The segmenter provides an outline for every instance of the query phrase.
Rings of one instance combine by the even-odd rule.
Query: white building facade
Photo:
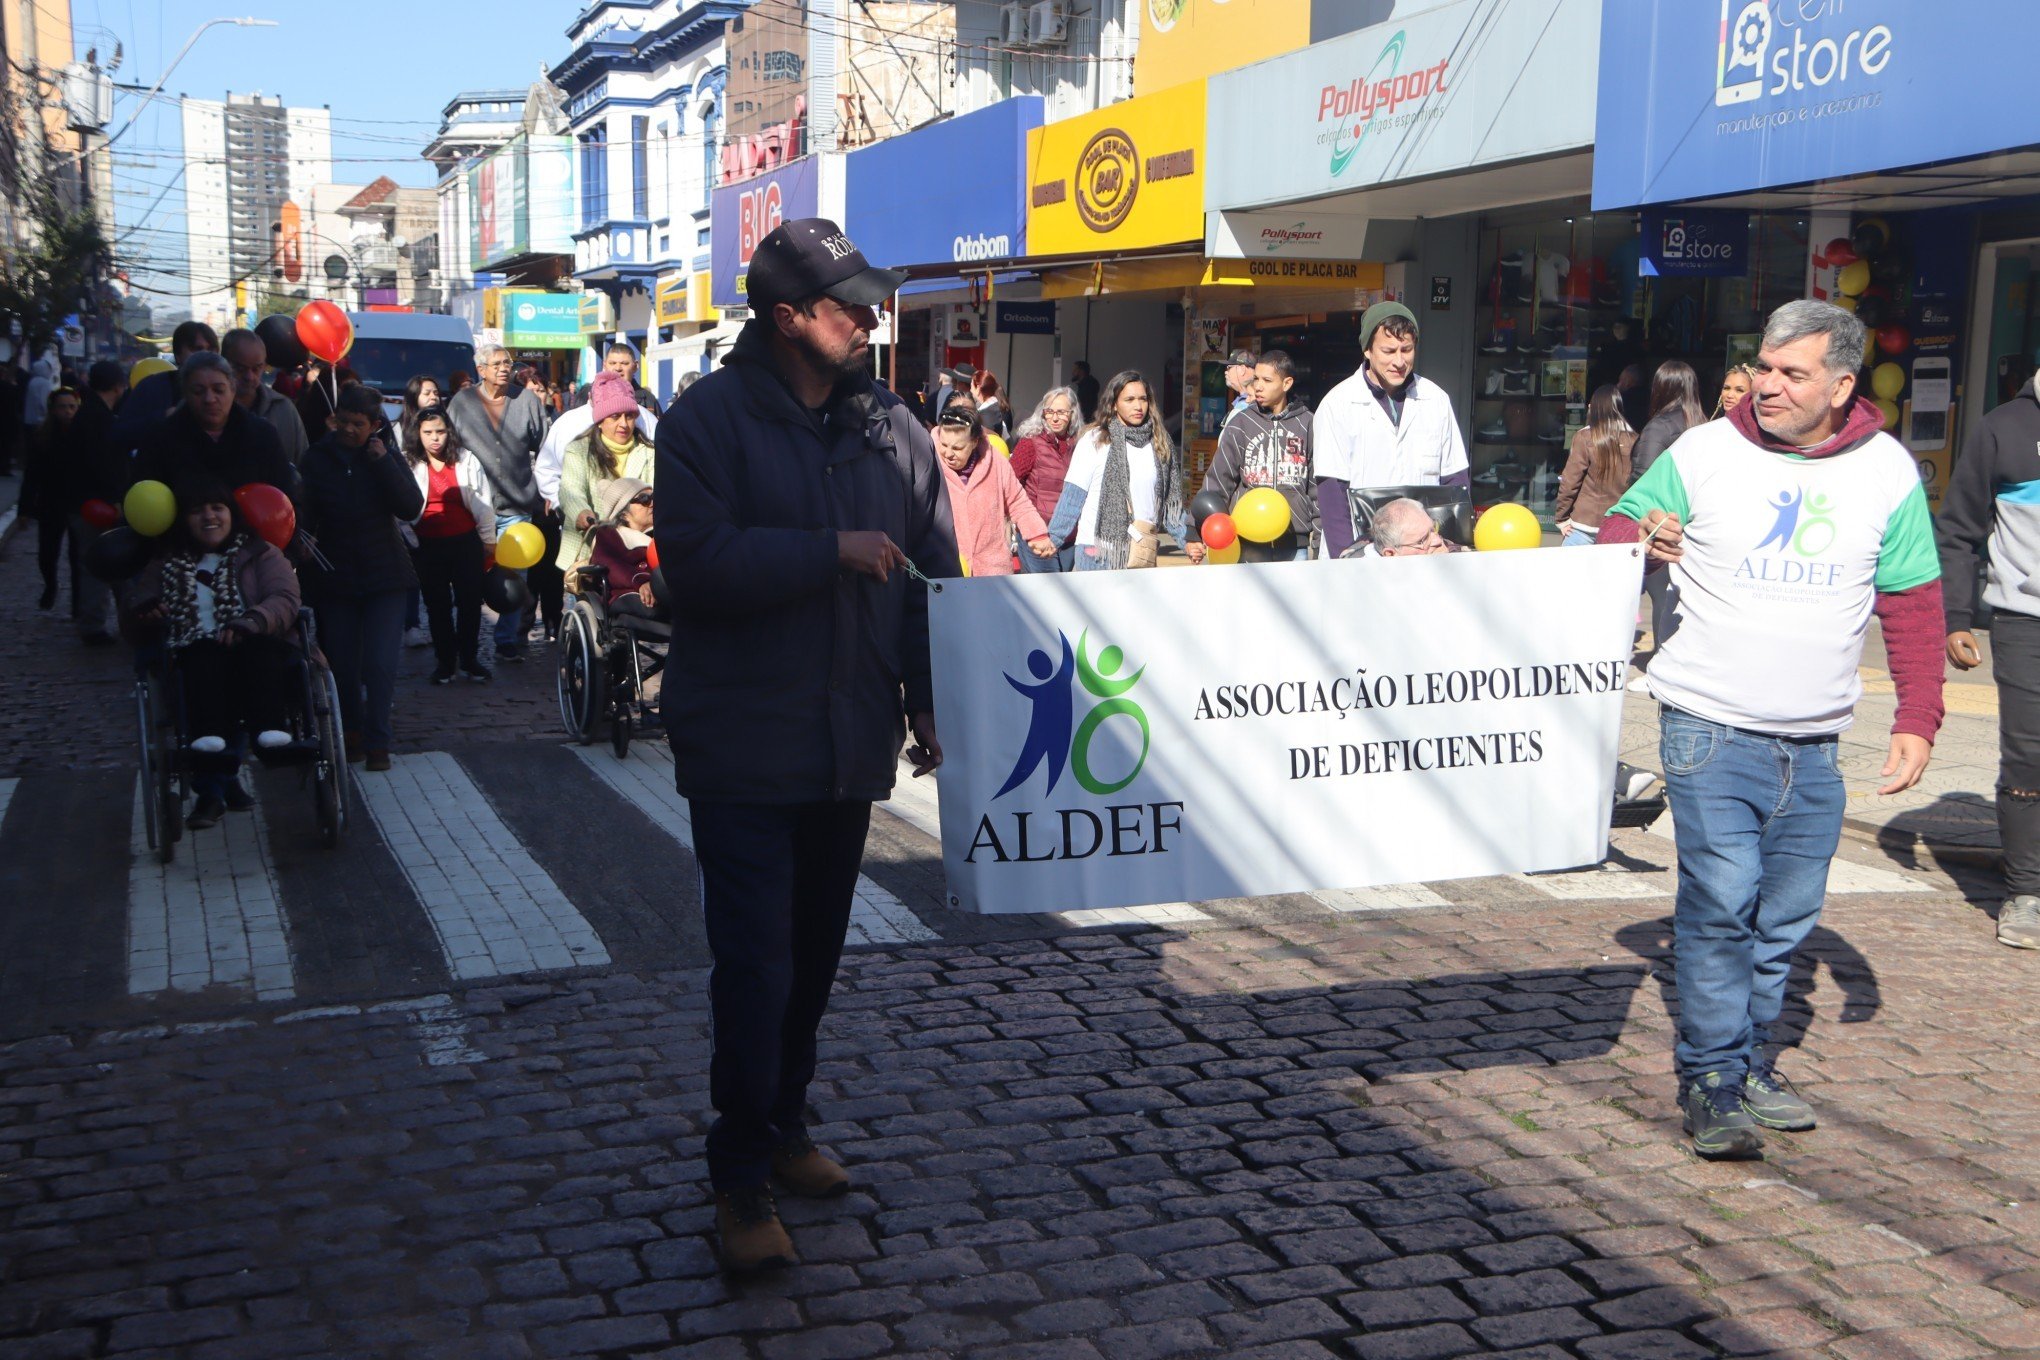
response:
[[[326,108],[286,108],[279,99],[229,94],[224,101],[182,98],[186,235],[191,316],[219,328],[235,325],[248,288],[266,286],[280,270],[289,251],[287,231],[296,215],[310,213],[313,189],[332,180],[331,117]]]

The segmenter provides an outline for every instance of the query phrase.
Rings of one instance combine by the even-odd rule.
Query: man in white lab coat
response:
[[[1417,326],[1415,315],[1401,303],[1383,302],[1370,307],[1362,316],[1363,366],[1331,390],[1317,409],[1314,431],[1315,471],[1323,539],[1322,558],[1337,558],[1353,545],[1354,531],[1348,488],[1424,485],[1471,486],[1468,453],[1449,399],[1440,387],[1415,373]]]

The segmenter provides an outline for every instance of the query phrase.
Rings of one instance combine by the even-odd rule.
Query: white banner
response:
[[[1630,545],[1577,549],[949,581],[931,600],[937,713],[946,759],[940,778],[942,841],[952,907],[980,913],[1041,912],[1228,898],[1574,867],[1605,857],[1625,684],[1642,563]]]

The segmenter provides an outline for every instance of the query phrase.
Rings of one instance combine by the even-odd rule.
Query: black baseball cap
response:
[[[751,258],[746,279],[746,294],[750,305],[759,309],[824,293],[842,303],[876,307],[887,301],[907,279],[905,272],[872,267],[836,223],[822,217],[785,221],[758,244]]]

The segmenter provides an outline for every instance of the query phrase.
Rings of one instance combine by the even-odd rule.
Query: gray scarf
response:
[[[1153,457],[1154,429],[1152,415],[1148,424],[1131,428],[1115,417],[1107,421],[1105,426],[1110,442],[1098,489],[1100,499],[1096,521],[1095,548],[1108,559],[1109,569],[1124,569],[1131,547],[1132,506],[1130,496],[1129,447],[1139,448],[1145,456]],[[1166,529],[1182,520],[1180,469],[1173,451],[1167,464],[1157,466],[1157,526]]]

